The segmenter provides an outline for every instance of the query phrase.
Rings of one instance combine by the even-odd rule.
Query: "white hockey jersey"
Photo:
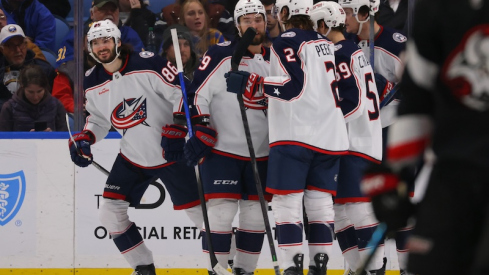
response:
[[[108,72],[99,64],[86,72],[84,82],[85,94],[87,101],[86,108],[89,113],[84,129],[93,132],[97,142],[105,137],[112,126],[122,135],[120,146],[122,156],[135,165],[142,167],[159,167],[167,162],[162,156],[161,139],[162,127],[173,122],[173,105],[181,96],[181,91],[178,85],[177,69],[166,60],[149,52],[132,53],[119,71],[112,73]]]
[[[380,26],[380,29],[375,38],[374,45],[374,72],[380,74],[389,81],[397,84],[400,80],[403,68],[403,65],[399,56],[405,49],[407,39],[404,35],[397,31],[386,27]],[[381,109],[381,120],[383,128],[388,126],[394,123],[397,111],[397,106],[400,102],[396,99],[400,97],[400,93],[398,93],[393,101]],[[366,57],[369,58],[370,54],[370,50],[368,40],[360,40],[358,36],[353,40],[361,47]]]
[[[353,42],[349,40],[344,40],[335,44],[335,59],[337,71],[337,78],[341,108],[344,114],[347,127],[350,145],[349,148],[349,154],[356,155],[375,162],[380,163],[382,156],[382,131],[379,108],[379,99],[374,74],[368,60],[365,56],[360,48]]]
[[[238,42],[225,42],[211,47],[203,57],[200,65],[194,75],[194,79],[189,90],[189,97],[193,99],[194,107],[197,115],[210,115],[210,127],[216,129],[218,136],[213,152],[235,158],[248,160],[250,156],[238,102],[236,95],[227,91],[226,81],[224,74],[231,70],[231,57]],[[256,157],[268,157],[269,150],[268,143],[268,123],[266,105],[267,100],[265,97],[261,103],[264,108],[254,109],[248,108],[246,112]],[[239,66],[239,70],[253,72],[261,76],[267,76],[270,68],[269,58],[270,53],[268,48],[262,47],[262,54],[245,53]]]
[[[269,118],[270,146],[291,144],[306,147],[316,151],[328,154],[346,154],[348,149],[348,137],[344,118],[339,104],[335,76],[334,44],[316,32],[297,29],[290,29],[275,40],[272,46],[270,76],[265,78],[264,85],[265,92],[269,99]]]

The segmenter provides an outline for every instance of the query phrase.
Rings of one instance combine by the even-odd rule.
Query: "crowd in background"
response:
[[[60,101],[65,111],[73,119],[74,107],[74,83],[75,75],[74,50],[74,30],[71,23],[69,31],[60,44],[56,45],[56,20],[64,20],[72,9],[70,0],[0,0],[0,26],[2,33],[11,34],[14,27],[17,36],[1,36],[0,47],[0,105],[1,112],[0,117],[1,131],[26,131],[43,130],[35,125],[51,125],[44,131],[66,131],[66,125],[58,125],[55,121],[60,121],[59,116],[66,116],[63,112],[55,112],[44,104],[48,101]],[[167,58],[167,50],[172,47],[170,33],[164,31],[174,25],[178,25],[179,30],[188,42],[187,54],[182,51],[183,56],[188,55],[191,60],[185,68],[187,78],[192,79],[193,72],[200,59],[210,46],[227,41],[231,41],[238,35],[234,24],[233,13],[237,0],[178,0],[155,13],[150,8],[150,0],[94,0],[90,10],[90,18],[85,22],[84,33],[87,32],[92,22],[107,19],[111,20],[118,25],[122,33],[122,42],[130,44],[136,51],[144,51],[150,49]],[[408,0],[381,0],[380,10],[376,16],[379,23],[407,33]],[[36,103],[29,101],[25,94],[20,78],[22,70],[32,64],[39,66],[48,80],[42,100]],[[270,46],[273,41],[281,32],[276,18],[271,15],[275,0],[261,0],[267,11],[267,37],[266,46]],[[84,71],[96,65],[84,45]],[[36,111],[27,116],[19,114],[20,105],[15,103],[20,100],[27,103],[28,108]],[[153,45],[148,45],[148,34],[151,30],[154,34]],[[49,62],[46,53],[53,53],[56,58],[56,63]],[[7,103],[6,108],[1,107]]]

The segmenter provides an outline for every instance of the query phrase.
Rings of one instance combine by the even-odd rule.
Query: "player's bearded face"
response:
[[[105,38],[98,38],[94,40],[90,43],[92,43],[93,54],[99,59],[101,63],[109,63],[113,61],[116,57],[115,40],[111,37],[107,37]]]
[[[245,15],[240,18],[240,22],[241,34],[245,34],[244,33],[249,27],[253,27],[257,30],[257,34],[253,40],[251,44],[252,45],[259,45],[263,43],[265,39],[266,22],[263,15],[261,14],[249,14]]]

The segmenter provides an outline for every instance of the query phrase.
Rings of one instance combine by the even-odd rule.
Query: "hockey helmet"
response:
[[[265,9],[261,1],[257,0],[239,0],[235,7],[234,14],[235,20],[235,24],[239,31],[238,25],[239,27],[239,17],[244,16],[242,15],[250,14],[254,13],[257,14],[261,13],[263,15],[265,22],[265,26],[266,24],[267,18]]]
[[[319,20],[323,20],[328,28],[338,27],[345,23],[346,15],[343,9],[338,3],[330,1],[321,1],[314,5],[311,12],[310,16],[316,30],[318,27],[317,23]]]
[[[338,4],[339,4],[344,8],[352,8],[354,16],[355,15],[356,16],[362,6],[367,6],[372,14],[374,14],[378,12],[380,4],[380,0],[338,0]]]
[[[104,37],[105,38],[109,37],[114,38],[115,46],[115,50],[118,56],[119,55],[118,42],[121,41],[121,33],[118,27],[110,20],[106,19],[101,21],[93,22],[87,34],[87,44],[88,50],[90,54],[96,61],[100,62],[93,54],[91,42],[95,39]]]
[[[283,7],[287,6],[289,10],[289,17],[287,18],[279,18],[279,20],[283,21],[288,20],[291,16],[298,15],[309,15],[313,5],[313,0],[277,0],[275,5],[276,5],[279,16],[281,11]]]

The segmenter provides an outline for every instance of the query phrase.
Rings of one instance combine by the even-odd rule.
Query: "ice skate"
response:
[[[308,275],[326,275],[327,269],[327,263],[329,259],[326,253],[319,253],[314,256],[314,258],[315,266],[309,266],[309,270],[307,274]]]
[[[143,265],[137,266],[135,270],[131,275],[156,275],[155,268],[154,264],[149,264],[151,265]]]
[[[303,254],[296,254],[293,258],[293,259],[295,266],[285,269],[283,275],[303,275]]]
[[[233,271],[233,275],[252,275],[255,273],[253,272],[246,272],[244,269],[240,268],[234,268]]]

